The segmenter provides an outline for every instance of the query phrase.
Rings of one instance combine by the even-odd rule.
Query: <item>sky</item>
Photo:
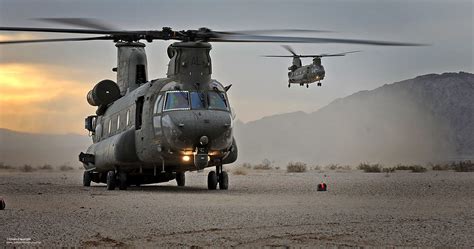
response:
[[[43,22],[35,19],[47,17],[77,17],[98,19],[120,29],[148,29],[159,30],[163,27],[171,27],[176,30],[206,27],[217,30],[268,29],[295,28],[333,30],[333,33],[310,34],[311,36],[399,41],[432,44],[424,47],[388,47],[340,44],[290,44],[299,54],[334,53],[355,50],[363,51],[343,57],[323,58],[326,75],[322,88],[312,84],[309,88],[296,86],[287,87],[287,68],[291,63],[291,58],[265,58],[260,55],[288,53],[278,44],[268,43],[245,44],[227,43],[212,44],[213,77],[225,85],[234,84],[229,92],[230,102],[237,114],[237,119],[247,122],[271,115],[297,111],[313,112],[335,100],[359,91],[373,89],[385,84],[412,78],[422,74],[465,71],[473,72],[474,44],[474,30],[473,25],[474,1],[448,0],[444,1],[432,0],[330,0],[326,1],[292,0],[236,1],[226,0],[176,1],[82,0],[0,0],[0,26],[53,27],[67,28],[68,26]],[[68,133],[87,134],[83,126],[84,117],[95,113],[95,109],[87,104],[85,95],[101,79],[115,79],[115,74],[110,70],[116,65],[116,49],[112,41],[89,41],[83,42],[7,45],[0,46],[0,128],[37,133]],[[166,77],[168,58],[165,50],[172,41],[155,41],[147,44],[148,74],[150,79]],[[33,33],[0,32],[0,40],[63,37],[80,37],[80,35]],[[302,62],[307,65],[312,60],[308,58]]]

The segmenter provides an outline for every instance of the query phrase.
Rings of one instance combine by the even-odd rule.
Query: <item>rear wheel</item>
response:
[[[119,172],[119,178],[118,176],[119,184],[119,189],[122,190],[126,190],[128,186],[127,177],[127,173],[125,172]]]
[[[88,187],[91,185],[92,178],[91,176],[91,172],[87,171],[84,171],[83,178],[83,186]]]
[[[217,187],[217,183],[218,183],[217,179],[217,175],[215,171],[211,171],[210,173],[209,171],[208,178],[208,189],[211,190],[215,190]]]
[[[183,172],[177,172],[176,175],[176,181],[178,186],[185,186],[185,173]]]
[[[114,171],[108,171],[107,174],[107,181],[106,179],[107,186],[107,190],[114,190],[116,186],[116,175]]]
[[[228,176],[227,172],[224,171],[220,173],[219,180],[219,188],[222,190],[227,190],[228,188],[229,183],[228,182]]]

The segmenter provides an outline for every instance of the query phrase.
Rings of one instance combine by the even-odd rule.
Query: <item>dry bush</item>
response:
[[[235,168],[232,172],[234,176],[235,175],[247,175],[248,173],[248,168],[240,166],[240,167]]]
[[[59,167],[60,171],[68,171],[73,170],[75,169],[71,166],[67,165],[62,165]]]
[[[242,166],[244,168],[251,169],[252,167],[253,166],[249,163],[243,163]]]
[[[418,173],[422,173],[427,171],[428,170],[424,167],[420,165],[412,165],[408,168],[410,168],[411,172]]]
[[[323,168],[319,165],[315,165],[315,167],[314,165],[312,169],[318,171],[322,169]]]
[[[431,165],[431,169],[435,171],[443,171],[450,170],[453,168],[448,164],[429,164],[430,167]]]
[[[337,164],[330,164],[324,167],[328,170],[335,170],[340,166]]]
[[[395,168],[395,170],[411,170],[410,166],[406,165],[399,164],[393,168]]]
[[[5,164],[2,162],[0,162],[0,170],[8,170],[13,169],[13,166]]]
[[[381,170],[385,173],[391,173],[395,172],[395,167],[385,167]]]
[[[268,170],[272,169],[271,163],[272,164],[270,160],[266,159],[264,159],[261,164],[254,165],[253,169],[258,170]]]
[[[382,172],[382,166],[379,164],[372,164],[366,163],[362,163],[358,165],[357,169],[362,170],[367,173],[377,173]]]
[[[473,163],[469,160],[465,161],[461,161],[458,163],[453,163],[453,169],[457,172],[474,172],[474,163]]]
[[[48,164],[44,164],[44,165],[38,167],[39,170],[51,170],[54,168],[52,166]]]
[[[307,165],[305,163],[301,162],[290,162],[287,166],[287,172],[295,172],[299,173],[306,172],[307,170]]]
[[[35,168],[30,165],[26,164],[20,167],[19,168],[20,171],[25,172],[31,172],[36,170]]]

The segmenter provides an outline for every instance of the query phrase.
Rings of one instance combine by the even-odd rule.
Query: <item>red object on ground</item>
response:
[[[318,183],[317,190],[318,191],[327,191],[327,185],[324,183],[320,183],[319,185]]]

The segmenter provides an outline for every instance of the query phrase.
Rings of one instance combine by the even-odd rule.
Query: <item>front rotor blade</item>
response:
[[[345,56],[347,54],[359,52],[361,52],[360,50],[358,51],[352,51],[340,53],[332,54],[324,54],[308,55],[307,54],[299,56],[303,58],[308,57],[330,57],[341,56]]]
[[[115,28],[110,25],[106,24],[101,21],[97,19],[89,18],[35,18],[35,20],[45,21],[46,22],[57,23],[82,27],[98,30],[116,30]]]
[[[267,42],[272,43],[276,42],[285,43],[333,43],[356,44],[367,45],[390,46],[425,46],[428,44],[409,43],[399,42],[383,41],[369,40],[349,39],[327,38],[305,37],[298,37],[276,36],[245,35],[230,35],[222,34],[216,37],[209,38],[209,41],[214,42]]]
[[[37,43],[56,42],[75,41],[81,41],[100,40],[112,40],[113,38],[109,36],[99,36],[101,37],[97,37],[77,38],[69,38],[49,39],[44,39],[24,40],[20,40],[4,41],[0,41],[0,45],[14,44],[33,43]]]
[[[14,31],[35,32],[41,32],[62,33],[67,33],[88,34],[108,34],[117,35],[124,34],[124,35],[128,34],[132,34],[135,32],[131,31],[120,31],[106,30],[84,29],[73,29],[51,28],[39,28],[19,27],[0,27],[0,31]]]
[[[297,56],[283,55],[264,55],[261,57],[289,57],[290,58],[295,57],[299,57],[301,56]]]

